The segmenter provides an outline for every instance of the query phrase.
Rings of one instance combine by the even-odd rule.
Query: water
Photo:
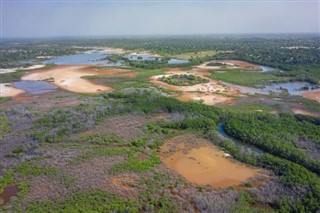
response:
[[[149,55],[129,55],[125,56],[125,57],[132,61],[157,61],[157,60],[161,61],[161,58],[153,57]]]
[[[59,65],[78,64],[82,65],[81,64],[85,65],[87,64],[94,65],[113,66],[120,66],[122,65],[121,61],[115,63],[111,62],[106,59],[105,59],[109,54],[99,52],[95,52],[93,53],[85,53],[72,55],[55,57],[44,61],[43,63],[48,64],[54,63],[55,64]]]
[[[157,60],[161,61],[161,58],[154,57],[149,55],[128,55],[130,56],[126,56],[129,60],[136,61],[157,61]],[[172,58],[168,60],[168,64],[172,64],[170,65],[177,64],[182,64],[187,63],[190,61],[188,60],[180,59],[176,59]]]
[[[184,64],[189,62],[189,60],[181,59],[173,59],[173,58],[169,60],[168,63],[168,64],[172,64],[170,65],[175,64]]]
[[[14,186],[9,186],[5,187],[2,194],[0,194],[0,199],[3,200],[3,204],[5,204],[9,202],[12,197],[16,197],[18,192],[18,190],[17,186],[13,185]]]
[[[16,88],[25,90],[26,91],[31,93],[32,94],[40,94],[50,92],[56,89],[57,87],[47,82],[43,81],[22,81],[18,82],[15,82],[14,85]]]
[[[228,139],[232,142],[233,142],[235,146],[240,147],[242,147],[247,150],[254,153],[259,154],[263,153],[264,152],[260,149],[254,146],[240,141],[233,138],[226,133],[224,129],[224,123],[220,123],[219,125],[218,123],[218,131],[222,137],[224,139]]]
[[[262,72],[267,72],[272,71],[277,69],[268,66],[260,65],[259,66],[262,70]]]
[[[51,64],[53,63],[59,65],[67,65],[71,64],[80,65],[88,65],[86,64],[93,65],[114,66],[123,66],[123,61],[120,60],[116,62],[111,62],[106,58],[112,54],[113,53],[109,53],[95,52],[93,53],[84,53],[65,56],[60,56],[56,57],[43,61],[43,63],[47,64]],[[157,60],[161,61],[161,58],[157,57],[154,57],[150,55],[126,55],[125,57],[133,61],[157,61]],[[176,59],[170,59],[167,64],[179,64],[188,63],[189,61],[190,60]]]
[[[255,88],[237,85],[235,84],[223,82],[226,85],[238,88],[242,93],[255,94],[255,93],[268,95],[270,91],[274,92],[279,93],[285,90],[291,95],[299,95],[307,91],[320,91],[320,88],[317,87],[317,85],[306,82],[295,82],[277,83],[265,86],[261,86],[261,88]]]
[[[279,83],[265,86],[262,90],[267,92],[270,91],[276,92],[280,92],[282,91],[281,88],[284,88],[288,90],[289,94],[294,95],[298,95],[306,91],[311,90],[316,87],[316,85],[305,82],[289,82],[285,83]]]

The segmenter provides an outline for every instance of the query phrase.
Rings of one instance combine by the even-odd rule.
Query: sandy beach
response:
[[[81,77],[87,76],[102,75],[112,75],[117,74],[121,75],[123,72],[124,76],[128,75],[128,70],[115,69],[107,70],[101,70],[95,69],[90,66],[86,65],[59,65],[61,66],[56,66],[50,69],[43,70],[39,70],[27,73],[22,77],[22,80],[32,80],[36,81],[43,80],[47,81],[61,88],[72,92],[92,94],[104,92],[113,90],[112,88],[104,85],[99,85],[92,82]]]

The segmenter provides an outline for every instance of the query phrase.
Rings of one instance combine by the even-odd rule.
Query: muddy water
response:
[[[238,185],[258,175],[261,169],[258,169],[249,167],[239,162],[234,161],[230,158],[226,158],[224,152],[213,146],[205,146],[196,148],[192,148],[186,151],[185,144],[181,143],[175,147],[178,149],[172,154],[161,156],[161,160],[169,167],[184,177],[189,181],[198,185],[210,185],[214,187],[225,188],[234,185]],[[161,147],[161,152],[164,153],[170,150],[171,143],[167,143]]]
[[[14,186],[8,186],[4,188],[3,192],[0,196],[0,198],[3,202],[3,204],[5,204],[9,202],[11,198],[17,196],[18,190],[17,186],[13,185]]]

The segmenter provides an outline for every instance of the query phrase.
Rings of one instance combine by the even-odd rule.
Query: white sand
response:
[[[7,83],[0,83],[0,97],[11,97],[16,96],[25,92],[24,90],[15,88],[11,85],[13,84]]]

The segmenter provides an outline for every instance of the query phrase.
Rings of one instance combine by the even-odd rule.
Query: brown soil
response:
[[[88,80],[81,78],[85,76],[104,75],[116,75],[125,77],[129,76],[135,76],[137,73],[129,73],[128,70],[117,69],[105,70],[94,69],[93,67],[86,65],[60,65],[49,69],[39,70],[30,72],[25,74],[22,78],[22,80],[47,80],[51,83],[61,88],[72,92],[81,93],[90,93],[92,94],[104,92],[112,90],[112,88],[103,85],[99,85],[92,82]]]
[[[320,103],[320,91],[318,90],[319,91],[314,91],[306,92],[302,93],[302,96],[311,100],[318,101],[316,102]]]
[[[133,177],[129,176],[117,176],[119,177],[115,177],[112,179],[112,183],[118,187],[125,190],[132,190],[134,189],[134,185],[137,183],[137,179]]]
[[[233,87],[224,85],[219,81],[208,78],[206,77],[210,75],[210,72],[197,70],[185,71],[177,69],[170,69],[165,72],[165,75],[154,76],[150,78],[150,82],[156,84],[157,86],[164,87],[173,91],[182,91],[182,94],[176,96],[177,99],[183,101],[190,101],[192,100],[201,101],[205,104],[210,105],[214,105],[223,103],[224,104],[229,105],[234,103],[234,98],[231,96],[236,96],[240,94],[238,89]],[[191,86],[176,86],[165,83],[158,80],[160,77],[173,75],[175,74],[191,74],[195,75],[200,76],[209,80],[209,83],[204,83],[198,84]]]
[[[53,180],[53,179],[46,176],[39,176],[34,178],[31,182],[29,191],[25,199],[27,201],[40,201],[58,198],[63,197],[67,194],[67,189],[57,180]]]
[[[260,169],[249,167],[241,163],[225,157],[225,153],[214,146],[210,144],[210,142],[192,135],[182,135],[167,141],[161,148],[161,160],[169,167],[184,177],[191,182],[198,185],[210,185],[214,187],[224,188],[235,185],[238,185],[255,177],[256,177],[263,171]],[[191,144],[189,140],[193,141]]]
[[[312,111],[299,108],[291,108],[291,111],[296,114],[299,114],[311,116],[320,117],[320,112],[316,112]]]
[[[241,69],[252,70],[261,70],[259,66],[245,61],[235,60],[222,60],[217,62],[224,62],[233,64],[240,67]]]

